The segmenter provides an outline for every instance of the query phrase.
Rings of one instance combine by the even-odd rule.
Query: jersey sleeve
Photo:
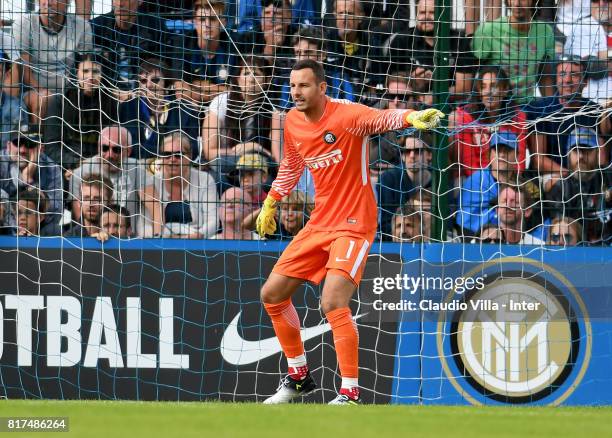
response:
[[[276,178],[272,184],[269,194],[279,202],[283,197],[288,195],[298,182],[303,172],[305,165],[303,158],[296,150],[287,128],[285,128],[284,137],[284,145],[285,153]]]
[[[347,130],[353,134],[359,136],[364,136],[381,133],[392,130],[396,130],[406,128],[410,126],[406,119],[407,114],[413,110],[382,110],[371,108],[361,104],[347,104],[346,118],[345,121]]]

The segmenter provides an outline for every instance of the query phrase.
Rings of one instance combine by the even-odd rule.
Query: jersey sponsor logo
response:
[[[331,132],[329,131],[325,133],[323,139],[327,144],[332,144],[336,142],[336,136]]]
[[[240,334],[238,328],[241,312],[239,312],[229,324],[221,340],[220,349],[221,354],[224,360],[229,363],[237,366],[255,363],[279,353],[283,350],[276,336],[264,339],[253,341],[245,340]],[[301,337],[303,342],[307,341],[323,334],[331,330],[330,323],[327,323],[301,329]],[[354,321],[366,314],[361,314],[353,317]]]
[[[315,157],[308,157],[304,158],[306,166],[310,169],[314,169],[325,168],[338,163],[342,161],[343,159],[342,153],[340,149],[336,149],[332,151]]]

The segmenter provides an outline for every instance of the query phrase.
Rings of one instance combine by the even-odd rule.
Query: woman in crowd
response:
[[[478,73],[474,82],[475,91],[471,102],[455,110],[449,117],[449,130],[454,130],[453,143],[450,150],[451,156],[451,162],[458,165],[457,174],[459,181],[477,171],[488,166],[489,146],[489,140],[492,133],[496,131],[506,131],[514,133],[518,139],[518,155],[519,171],[525,168],[526,149],[530,140],[526,126],[526,115],[512,99],[511,87],[509,79],[503,69],[493,66],[484,66]]]
[[[271,76],[269,63],[263,57],[247,57],[240,60],[231,79],[230,91],[219,95],[211,102],[208,113],[204,120],[202,128],[203,158],[208,161],[224,155],[235,155],[233,148],[237,143],[256,142],[263,146],[267,151],[271,151],[270,138],[270,132],[274,111],[273,107],[267,94]]]
[[[78,166],[81,160],[95,155],[98,151],[98,142],[99,134],[102,128],[116,122],[118,104],[113,98],[109,91],[103,84],[102,70],[104,61],[102,57],[94,53],[87,53],[79,56],[76,72],[76,86],[68,89],[65,94],[57,94],[49,102],[47,117],[43,122],[43,137],[45,141],[45,153],[64,169],[72,169]]]
[[[152,168],[154,174],[147,177],[140,195],[145,211],[142,233],[144,237],[158,236],[182,238],[206,238],[216,233],[218,225],[217,218],[217,206],[218,198],[214,179],[207,172],[203,172],[191,166],[191,144],[189,138],[181,132],[175,132],[167,135],[164,139],[159,152],[160,158],[154,161]]]

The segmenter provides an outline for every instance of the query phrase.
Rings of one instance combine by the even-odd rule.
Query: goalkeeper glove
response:
[[[256,230],[258,234],[262,237],[269,235],[274,233],[276,229],[276,224],[275,217],[277,205],[277,201],[273,198],[268,195],[264,202],[260,212],[256,220]]]
[[[445,114],[436,109],[430,108],[425,110],[419,111],[412,111],[406,116],[406,120],[415,128],[421,130],[431,129],[438,126],[441,118],[444,118]]]

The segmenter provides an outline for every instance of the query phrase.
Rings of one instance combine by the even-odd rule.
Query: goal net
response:
[[[612,181],[610,177],[610,60],[612,17],[606,2],[423,0],[418,2],[350,0],[166,1],[61,0],[45,2],[5,0],[1,1],[0,198],[0,397],[20,398],[260,401],[274,391],[287,366],[258,294],[283,249],[306,224],[315,205],[314,172],[330,172],[345,164],[332,154],[336,137],[348,133],[320,131],[331,155],[304,170],[293,192],[280,202],[277,231],[263,239],[254,232],[255,218],[283,159],[285,115],[293,108],[291,69],[297,60],[314,59],[324,64],[328,96],[383,110],[421,110],[435,106],[446,114],[439,128],[424,133],[411,128],[369,135],[361,151],[377,203],[377,232],[361,283],[350,306],[360,332],[360,383],[366,403],[512,404],[610,403],[612,381],[603,362],[610,357],[607,264],[611,233]],[[331,330],[319,308],[320,286],[306,284],[294,295],[309,364],[320,388],[306,400],[327,401],[335,396],[340,382]]]

